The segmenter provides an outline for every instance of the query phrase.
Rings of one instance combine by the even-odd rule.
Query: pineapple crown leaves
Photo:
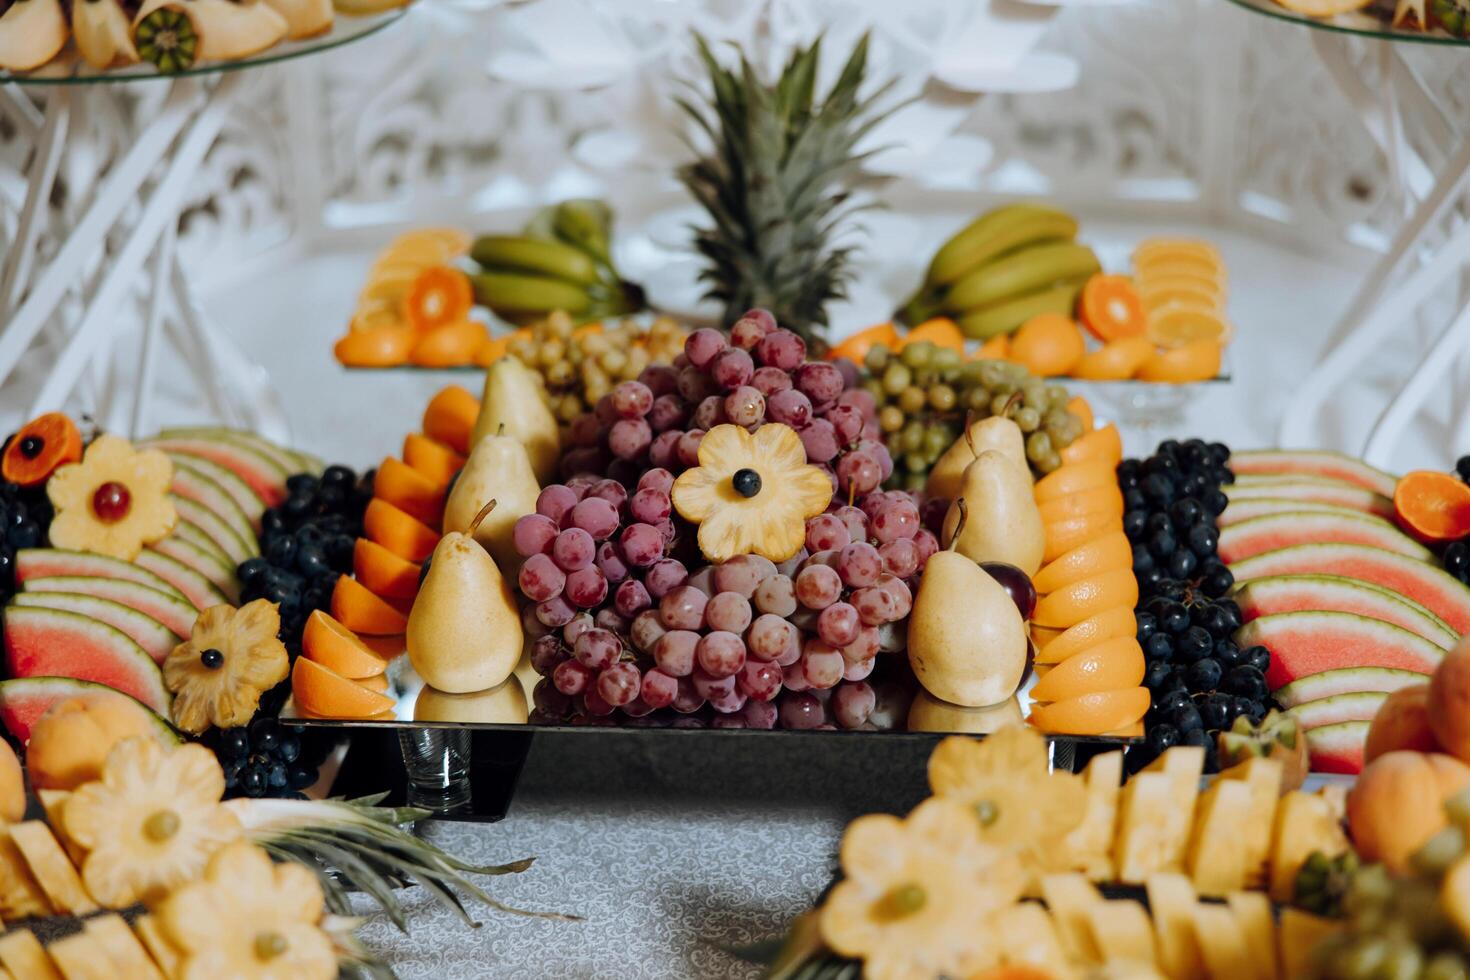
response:
[[[707,153],[688,143],[696,158],[678,171],[681,181],[710,216],[714,227],[695,228],[695,245],[709,262],[699,278],[710,285],[706,297],[725,302],[727,323],[752,306],[770,307],[780,323],[808,336],[826,323],[825,303],[845,295],[855,247],[832,244],[848,219],[863,207],[852,203],[847,185],[866,154],[854,153],[854,147],[883,117],[875,108],[895,84],[890,80],[865,97],[858,94],[867,76],[868,35],[859,40],[830,89],[818,100],[817,84],[822,38],[792,53],[775,84],[763,83],[743,53],[734,69],[722,65],[702,35],[693,36],[713,94],[707,105],[696,104],[700,95],[674,99],[713,146]]]

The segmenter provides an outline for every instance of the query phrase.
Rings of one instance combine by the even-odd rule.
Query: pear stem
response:
[[[496,436],[503,436],[505,433],[506,425],[504,422],[498,424]]]
[[[470,523],[468,533],[473,536],[481,523],[495,508],[498,500],[492,499],[483,506]]]
[[[961,535],[967,521],[967,505],[964,497],[960,497],[955,500],[955,505],[958,509],[959,515],[956,525],[946,549],[947,550],[955,550],[957,542]]]

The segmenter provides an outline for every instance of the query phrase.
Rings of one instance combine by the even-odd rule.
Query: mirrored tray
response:
[[[1281,20],[1323,30],[1375,39],[1416,43],[1470,46],[1470,38],[1458,38],[1439,29],[1431,32],[1393,27],[1386,21],[1360,11],[1336,15],[1328,18],[1314,18],[1288,9],[1270,0],[1229,0],[1234,4],[1247,10]]]
[[[121,68],[97,70],[85,63],[71,45],[46,65],[31,72],[15,73],[0,71],[0,82],[22,85],[82,85],[147,81],[224,73],[273,64],[328,51],[368,37],[401,19],[407,11],[401,8],[358,17],[338,14],[331,29],[318,36],[297,41],[285,41],[249,58],[200,64],[178,72],[161,72],[154,65],[145,62]]]

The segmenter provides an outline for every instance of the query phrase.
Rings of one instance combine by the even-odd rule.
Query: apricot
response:
[[[55,702],[33,725],[26,749],[27,762],[33,786],[38,789],[72,790],[83,784],[100,778],[102,767],[112,747],[124,738],[135,736],[162,738],[163,726],[147,709],[127,696],[116,692],[99,691]]]
[[[340,363],[349,367],[391,367],[407,363],[416,338],[415,332],[407,327],[389,325],[352,329],[334,345],[334,354]]]
[[[449,446],[459,454],[467,454],[469,448],[468,443],[480,411],[480,400],[460,386],[452,385],[442,390],[433,397],[426,408],[422,424],[423,431],[430,437]]]
[[[1406,750],[1425,752],[1437,751],[1440,747],[1430,726],[1428,701],[1429,684],[1407,687],[1391,693],[1378,710],[1371,723],[1364,750],[1364,764],[1391,751]]]

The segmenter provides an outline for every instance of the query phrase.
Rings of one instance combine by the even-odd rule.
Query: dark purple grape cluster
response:
[[[45,547],[53,509],[46,492],[45,482],[27,488],[5,481],[0,483],[0,604],[7,600],[15,591],[15,556],[17,551],[28,548]],[[14,437],[12,432],[0,445],[0,452],[4,451]]]

